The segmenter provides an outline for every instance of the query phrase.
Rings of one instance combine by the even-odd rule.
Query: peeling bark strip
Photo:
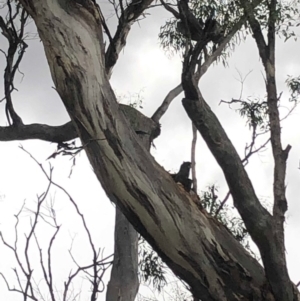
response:
[[[97,176],[109,198],[118,205],[121,210],[134,226],[147,240],[176,274],[189,284],[195,296],[202,300],[270,300],[274,300],[268,289],[263,269],[244,249],[223,226],[203,214],[192,201],[187,193],[182,192],[165,170],[158,165],[144,147],[140,145],[137,137],[120,111],[105,71],[102,36],[98,11],[91,0],[89,10],[75,2],[59,0],[21,0],[23,4],[32,16],[37,26],[40,37],[44,45],[53,80],[69,114],[76,125],[76,129],[80,137]],[[117,140],[114,146],[122,156],[117,156],[107,139],[109,135]],[[138,199],[143,194],[143,203]]]

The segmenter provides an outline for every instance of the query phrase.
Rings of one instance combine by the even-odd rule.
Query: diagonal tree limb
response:
[[[216,60],[220,55],[229,42],[239,29],[242,27],[247,18],[243,17],[238,21],[237,21],[229,32],[220,44],[216,49],[211,55],[206,55],[205,61],[198,69],[198,71],[194,77],[197,83],[201,77],[205,74],[208,69]],[[183,91],[182,84],[179,85],[172,89],[167,95],[160,106],[151,117],[154,121],[158,122],[161,118],[166,112],[169,107],[170,103]],[[166,4],[163,0],[160,0],[165,8],[173,13],[173,15],[175,11],[178,15],[178,18],[180,18],[178,13],[171,7]]]
[[[171,12],[176,19],[181,19],[180,13],[178,12],[168,4],[162,0],[160,0],[161,3],[167,11]]]
[[[159,106],[155,112],[152,116],[151,119],[156,122],[159,122],[161,118],[166,112],[168,110],[169,106],[174,99],[183,91],[182,86],[180,83],[179,85],[172,89],[167,95],[160,106]]]
[[[106,73],[110,79],[112,72],[113,68],[118,60],[119,54],[126,45],[126,40],[132,25],[144,12],[150,5],[154,0],[132,0],[130,4],[123,10],[119,19],[119,23],[115,35],[109,45],[105,55],[105,59]]]
[[[207,104],[199,91],[199,100],[182,99],[184,107],[213,154],[223,171],[231,192],[236,206],[251,234],[251,230],[253,232],[252,238],[256,241],[253,236],[259,235],[261,231],[266,229],[270,222],[271,216],[261,205],[257,198],[251,182],[245,170],[240,158],[217,118],[210,108]]]

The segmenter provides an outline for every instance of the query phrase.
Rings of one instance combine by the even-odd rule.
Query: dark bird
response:
[[[191,189],[192,184],[192,180],[190,178],[189,180],[189,175],[191,166],[191,162],[183,162],[183,163],[180,168],[178,173],[176,174],[171,174],[172,177],[176,183],[181,183],[186,191],[189,192]]]

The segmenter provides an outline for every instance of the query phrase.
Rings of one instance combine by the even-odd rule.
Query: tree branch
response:
[[[267,57],[266,53],[267,49],[267,45],[264,38],[259,22],[256,19],[254,13],[254,8],[255,6],[251,4],[252,3],[246,0],[241,0],[240,2],[241,4],[244,9],[245,16],[247,16],[247,19],[251,27],[253,34],[254,37],[256,41],[259,46],[258,49],[264,65],[267,61]]]
[[[192,176],[193,186],[193,190],[197,195],[197,184],[196,167],[196,157],[195,159],[196,152],[197,134],[197,129],[193,123],[192,125],[192,129],[193,135],[191,149],[191,164]]]
[[[0,16],[0,27],[2,31],[2,35],[7,39],[8,43],[8,49],[5,55],[6,59],[6,67],[4,73],[4,91],[6,103],[6,109],[5,107],[8,122],[11,126],[11,119],[14,126],[21,125],[23,124],[22,120],[15,110],[13,105],[11,93],[15,89],[13,84],[15,75],[18,69],[21,62],[26,49],[27,45],[24,40],[25,28],[26,23],[29,16],[24,8],[20,4],[16,4],[16,12],[14,13],[11,5],[11,1],[7,0],[6,2],[8,9],[7,22]],[[18,18],[20,28],[17,31],[14,24],[16,18]]]
[[[167,11],[171,12],[176,19],[181,19],[180,13],[178,12],[174,9],[168,4],[162,0],[160,0],[161,3]]]
[[[159,121],[164,114],[165,114],[169,107],[169,106],[174,99],[183,91],[182,85],[180,83],[179,85],[172,89],[167,95],[160,106],[159,106],[155,112],[152,116],[151,119],[156,122],[160,122]]]
[[[74,139],[78,137],[78,135],[71,121],[61,126],[51,126],[44,124],[20,125],[16,127],[14,126],[0,127],[0,141],[8,141],[21,140],[34,139],[38,139],[51,142],[59,143],[67,141]]]
[[[119,54],[126,45],[126,40],[132,25],[143,13],[149,6],[154,0],[132,0],[130,4],[125,8],[127,9],[122,9],[120,18],[119,19],[119,23],[114,37],[110,43],[105,55],[105,59],[106,73],[110,79],[112,72],[113,68],[118,60]]]
[[[0,141],[12,141],[17,140],[38,139],[42,140],[56,143],[60,143],[65,142],[79,137],[74,126],[71,121],[61,126],[51,126],[44,124],[35,124],[14,126],[0,127]],[[147,136],[147,140],[151,136],[151,141],[157,137],[160,133],[160,129],[158,124],[149,118],[145,116],[137,110],[127,105],[119,104],[119,108],[125,115],[133,129],[136,132]]]

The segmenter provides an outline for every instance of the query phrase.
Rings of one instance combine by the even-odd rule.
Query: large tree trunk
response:
[[[131,223],[147,240],[176,274],[189,284],[194,295],[202,300],[274,300],[262,267],[251,257],[224,227],[198,209],[187,193],[179,188],[165,170],[158,165],[148,151],[141,144],[120,110],[108,80],[105,70],[101,24],[97,8],[92,1],[41,0],[22,0],[23,5],[27,8],[36,23],[40,37],[43,42],[51,73],[58,92],[78,132],[94,170],[109,198],[116,203]]]
[[[111,273],[111,277],[107,287],[106,301],[114,301],[123,300],[134,301],[137,294],[139,285],[138,274],[138,234],[137,232],[118,208],[116,208],[115,240],[114,257],[113,265]]]
[[[118,208],[116,208],[114,248],[114,257],[110,280],[108,284],[106,296],[106,301],[120,301],[118,300],[134,301],[137,294],[139,285],[138,272],[138,233]],[[159,124],[146,117],[134,108],[124,105],[119,105],[122,111],[129,122],[133,130],[137,133],[142,144],[146,149],[150,150],[150,146],[153,139],[159,135],[160,129]]]

